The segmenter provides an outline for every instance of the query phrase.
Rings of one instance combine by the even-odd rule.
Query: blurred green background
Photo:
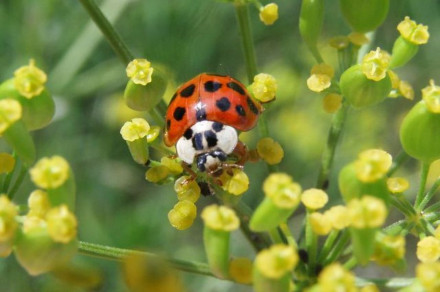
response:
[[[48,73],[48,87],[56,99],[56,116],[50,126],[34,133],[39,157],[61,154],[71,163],[77,182],[77,212],[80,240],[126,248],[139,248],[166,254],[181,259],[205,261],[202,245],[202,225],[199,217],[189,230],[177,231],[168,223],[167,214],[177,200],[171,185],[156,186],[144,180],[145,169],[134,163],[119,132],[126,116],[120,102],[126,81],[125,67],[113,52],[78,1],[32,0],[1,0],[0,7],[0,80],[9,79],[16,69],[34,58],[37,65]],[[247,84],[240,38],[233,5],[213,0],[105,0],[98,2],[135,56],[144,57],[167,70],[170,84],[167,100],[178,85],[201,72],[214,72],[233,76]],[[280,19],[272,26],[265,26],[258,20],[258,11],[252,6],[250,10],[259,70],[274,75],[280,84],[277,99],[266,113],[271,135],[283,145],[286,154],[279,169],[290,174],[305,188],[312,187],[316,180],[321,153],[324,146],[331,118],[322,108],[322,97],[308,90],[305,83],[314,62],[300,38],[298,30],[300,0],[278,0]],[[389,52],[398,33],[395,26],[407,15],[418,22],[429,26],[430,40],[409,64],[397,71],[400,77],[413,85],[417,99],[431,77],[440,83],[440,57],[440,2],[435,0],[392,0],[388,18],[375,34],[371,47],[381,47]],[[414,102],[398,98],[363,110],[350,112],[343,137],[337,152],[330,192],[334,204],[338,202],[338,193],[334,183],[337,171],[346,163],[354,159],[358,152],[370,148],[382,148],[395,156],[400,150],[398,132],[400,121]],[[59,279],[51,275],[29,277],[12,256],[0,261],[0,286],[2,291],[81,291],[89,289]],[[337,66],[337,53],[326,44],[329,38],[350,33],[349,26],[343,21],[337,0],[327,0],[324,27],[320,48],[327,63]],[[93,291],[126,291],[118,263],[77,255],[75,262],[99,274],[103,280]],[[250,291],[249,287],[206,277],[182,274],[188,291]],[[268,173],[263,164],[259,162],[257,166],[245,168],[251,180],[250,190],[242,198],[254,208],[261,199],[261,182]],[[232,254],[253,257],[253,250],[238,231],[232,238]],[[417,164],[410,162],[398,173],[409,178],[415,188]],[[14,200],[24,204],[33,187],[28,178]],[[252,148],[258,137],[257,130],[242,137]],[[370,266],[362,272],[367,275],[393,273]],[[297,230],[302,215],[301,211],[290,221],[292,229]],[[197,204],[199,210],[214,201],[210,198],[201,198]],[[408,275],[413,274],[413,267],[409,265]],[[8,148],[0,144],[0,151]]]

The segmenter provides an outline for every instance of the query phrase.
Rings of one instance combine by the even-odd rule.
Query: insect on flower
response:
[[[247,151],[245,145],[239,141],[237,131],[248,131],[256,125],[258,118],[263,109],[259,103],[252,100],[244,85],[232,77],[203,73],[188,81],[179,88],[170,101],[166,115],[166,128],[164,139],[167,146],[176,145],[177,155],[183,161],[187,171],[195,177],[195,173],[189,167],[195,162],[198,170],[212,175],[221,174],[223,169],[230,167],[242,167],[247,158]],[[237,158],[233,163],[227,163],[230,153]]]

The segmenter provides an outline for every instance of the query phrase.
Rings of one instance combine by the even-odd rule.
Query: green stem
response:
[[[414,282],[414,278],[386,278],[382,279],[366,278],[356,278],[356,286],[365,286],[370,283],[372,283],[379,287],[382,287],[390,289],[395,289],[402,288],[406,287],[410,285]]]
[[[340,233],[340,231],[338,230],[332,230],[329,235],[326,239],[320,253],[318,260],[319,264],[320,262],[321,264],[328,255],[333,246],[334,243]]]
[[[402,230],[408,226],[408,223],[406,219],[402,219],[384,228],[383,229],[384,232],[389,235],[396,235],[400,234]]]
[[[318,240],[317,236],[313,231],[310,222],[310,212],[307,212],[306,218],[305,241],[308,255],[309,275],[313,275],[315,274],[315,270],[317,253]]]
[[[324,263],[323,265],[325,266],[335,261],[340,255],[343,251],[345,247],[348,243],[350,239],[350,232],[346,229],[342,234],[342,235],[337,242],[333,247],[331,251],[328,255],[326,259],[324,259]]]
[[[19,188],[22,184],[25,177],[27,173],[28,168],[22,164],[21,167],[20,171],[17,178],[14,183],[11,189],[8,193],[9,200],[10,199],[12,199]]]
[[[421,210],[423,210],[429,202],[433,197],[435,193],[440,186],[440,178],[438,178],[433,185],[421,202],[419,208]]]
[[[353,255],[348,261],[343,264],[344,268],[348,270],[350,270],[354,268],[357,264],[357,260]]]
[[[391,177],[410,157],[405,151],[401,151],[396,157],[397,158],[393,159],[393,163],[390,169],[388,170],[387,175],[389,177]]]
[[[414,206],[414,208],[418,211],[420,211],[420,205],[423,199],[426,186],[426,183],[429,171],[430,163],[427,163],[423,162],[422,167],[420,183],[419,188]]]
[[[391,197],[391,204],[395,207],[402,213],[407,217],[410,217],[416,214],[416,212],[414,209],[404,197],[402,201],[402,197],[398,196],[400,197]]]
[[[329,184],[329,176],[330,172],[333,162],[336,148],[343,129],[344,122],[346,118],[349,107],[347,103],[343,102],[342,106],[333,117],[331,126],[328,135],[326,147],[323,152],[319,174],[316,186],[321,189],[326,190]]]
[[[425,215],[426,214],[431,213],[439,213],[440,209],[440,201],[438,202],[437,202],[433,204],[424,210]]]
[[[288,226],[287,223],[281,223],[279,227],[281,231],[282,231],[286,238],[289,245],[294,247],[297,249],[298,249],[298,245]]]
[[[108,246],[80,241],[78,249],[79,253],[84,255],[97,257],[110,260],[119,261],[123,261],[127,256],[132,255],[136,255],[143,256],[147,258],[155,258],[160,257],[152,253],[138,251],[134,250],[124,249]],[[208,276],[215,277],[210,270],[209,266],[207,264],[193,261],[188,261],[170,258],[164,258],[175,269],[187,272]]]

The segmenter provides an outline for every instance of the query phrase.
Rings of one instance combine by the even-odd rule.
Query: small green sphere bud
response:
[[[388,13],[389,7],[389,0],[340,0],[340,6],[343,14],[346,20],[355,32],[368,32],[374,30],[382,24],[386,17]]]
[[[390,67],[393,68],[399,67],[405,65],[408,61],[412,59],[414,55],[418,52],[418,47],[420,47],[416,44],[412,43],[404,38],[405,37],[400,36],[395,41],[393,46]]]

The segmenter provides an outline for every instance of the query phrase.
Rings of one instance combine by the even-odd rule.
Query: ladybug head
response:
[[[227,157],[227,155],[221,150],[215,150],[213,151],[201,154],[197,156],[197,166],[199,170],[203,172],[206,171],[213,173],[220,169],[222,162],[226,161]]]

